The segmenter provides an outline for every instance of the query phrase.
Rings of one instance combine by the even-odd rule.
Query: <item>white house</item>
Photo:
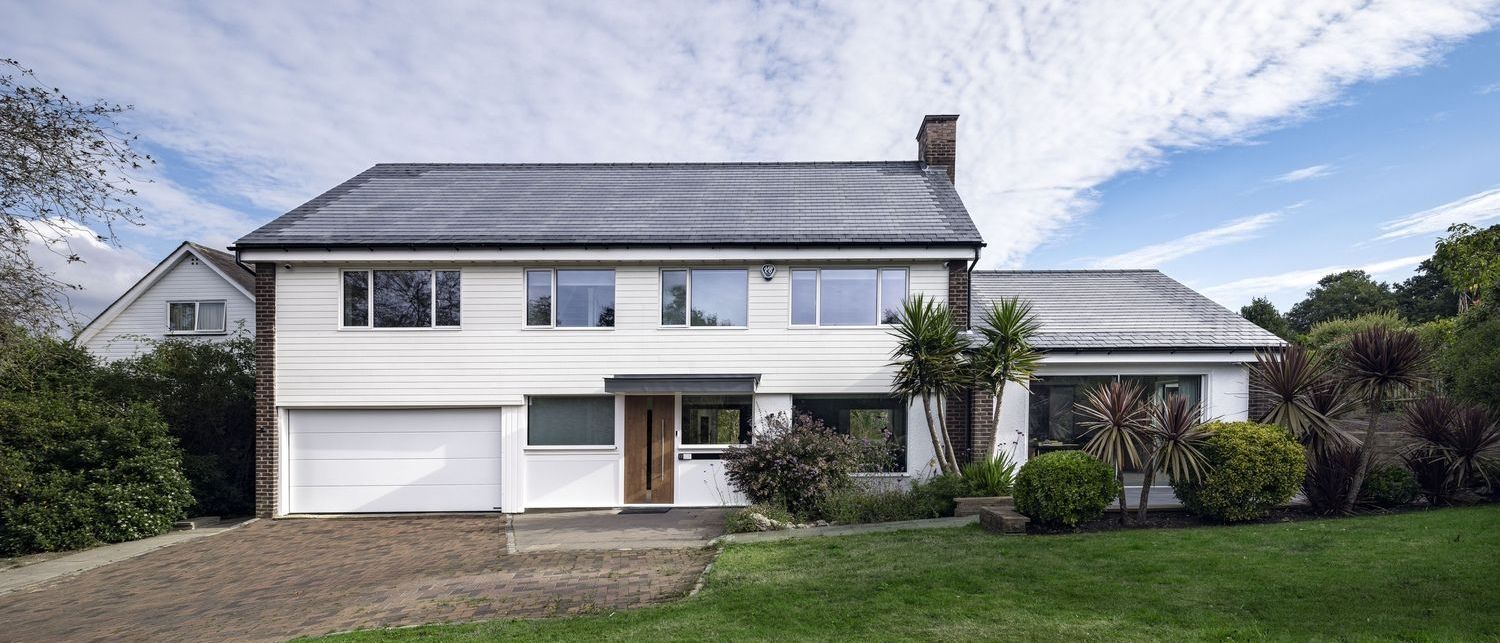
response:
[[[106,361],[133,356],[143,349],[144,340],[159,341],[168,338],[222,339],[242,329],[249,334],[254,332],[254,274],[252,268],[237,263],[231,254],[191,242],[184,242],[81,330],[75,338],[75,342]]]
[[[696,506],[741,503],[724,480],[721,453],[751,439],[754,418],[798,408],[843,431],[890,432],[903,460],[891,477],[927,476],[934,460],[920,409],[890,397],[891,309],[906,297],[919,293],[948,303],[967,320],[971,272],[984,243],[953,187],[957,116],[928,116],[918,132],[918,160],[897,162],[644,164],[379,164],[240,239],[233,246],[241,262],[254,264],[257,315],[257,511],[262,515],[415,511],[476,511],[641,505]],[[1216,356],[1207,385],[1227,399],[1246,396],[1242,367]],[[1089,368],[1121,363],[1118,354],[1088,355]],[[948,427],[957,440],[973,427],[959,418]],[[949,417],[975,416],[956,398]],[[1057,353],[1048,368],[1063,368],[1071,357]],[[1167,354],[1160,351],[1128,358],[1148,362]],[[1152,367],[1178,372],[1175,357]]]

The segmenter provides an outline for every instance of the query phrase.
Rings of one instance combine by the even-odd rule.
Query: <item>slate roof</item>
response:
[[[237,263],[233,254],[190,241],[185,243],[191,247],[196,253],[207,261],[211,262],[222,272],[247,291],[253,293],[255,275],[252,267]]]
[[[1156,270],[1041,270],[1037,271],[976,271],[971,274],[976,325],[979,321],[979,310],[1000,298],[1017,297],[1030,301],[1043,326],[1036,341],[1037,347],[1050,350],[1204,350],[1259,349],[1283,346],[1284,341],[1195,291]]]
[[[379,164],[241,238],[234,247],[295,247],[449,245],[843,245],[875,244],[980,246],[984,242],[943,170],[909,162],[689,163],[639,164]]]

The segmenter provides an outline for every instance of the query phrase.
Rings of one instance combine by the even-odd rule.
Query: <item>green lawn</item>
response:
[[[1398,515],[1250,526],[1055,536],[998,537],[970,528],[732,546],[722,554],[700,596],[668,605],[604,616],[361,632],[337,638],[342,641],[536,639],[546,640],[603,639],[950,639],[1141,640],[1380,639],[1439,640],[1500,638],[1500,505]]]

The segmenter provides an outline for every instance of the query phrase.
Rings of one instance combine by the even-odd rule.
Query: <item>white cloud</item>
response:
[[[1268,212],[1234,220],[1218,227],[1193,233],[1171,241],[1150,245],[1125,253],[1097,260],[1093,264],[1093,268],[1121,269],[1126,268],[1154,268],[1176,259],[1214,248],[1258,237],[1258,233],[1281,219],[1282,215],[1278,212]]]
[[[1485,84],[1475,91],[1480,95],[1485,95],[1500,92],[1500,82]]]
[[[1464,197],[1436,207],[1382,223],[1379,228],[1384,232],[1375,240],[1385,240],[1442,234],[1452,225],[1458,223],[1480,224],[1500,217],[1500,187]]]
[[[1270,179],[1270,181],[1283,183],[1294,182],[1298,182],[1327,176],[1333,173],[1333,166],[1328,164],[1319,164],[1290,171]]]
[[[155,265],[156,261],[141,256],[132,250],[101,242],[93,230],[71,222],[65,222],[55,228],[41,229],[41,233],[28,233],[30,253],[38,267],[63,283],[79,286],[79,290],[71,290],[66,293],[66,304],[81,323],[89,320],[126,290]],[[69,261],[69,255],[75,255],[79,260]]]
[[[1326,275],[1349,270],[1362,270],[1376,277],[1410,270],[1430,255],[1417,255],[1379,261],[1357,266],[1335,265],[1241,279],[1201,289],[1204,294],[1226,306],[1236,308],[1256,296],[1264,296],[1291,291],[1300,292],[1310,288]]]
[[[71,93],[133,103],[132,125],[149,145],[165,151],[164,177],[144,194],[159,250],[190,234],[211,243],[235,238],[269,215],[295,206],[378,161],[672,161],[914,158],[916,124],[923,113],[961,113],[958,186],[988,242],[986,265],[1015,265],[1040,244],[1057,238],[1098,202],[1097,186],[1113,177],[1156,165],[1170,150],[1239,142],[1337,99],[1344,87],[1428,64],[1453,42],[1489,28],[1498,7],[1492,0],[1249,0],[1242,2],[931,3],[914,12],[905,3],[845,2],[821,4],[643,2],[621,3],[255,3],[83,2],[7,2],[0,37],[12,55]]]

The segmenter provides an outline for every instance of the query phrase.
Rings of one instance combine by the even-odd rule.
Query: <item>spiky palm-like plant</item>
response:
[[[1369,416],[1362,442],[1364,448],[1345,500],[1344,509],[1346,513],[1352,511],[1369,466],[1375,432],[1386,402],[1395,393],[1412,390],[1423,381],[1429,357],[1415,332],[1377,327],[1357,332],[1351,337],[1343,355],[1344,380],[1357,392],[1363,395],[1367,405]]]
[[[1164,471],[1173,480],[1194,481],[1207,474],[1211,466],[1202,448],[1212,432],[1204,428],[1200,405],[1190,404],[1186,398],[1177,394],[1173,394],[1151,405],[1149,429],[1147,435],[1150,454],[1145,463],[1145,473],[1138,508],[1138,519],[1144,521],[1147,514],[1150,491],[1157,471]]]
[[[1340,450],[1355,447],[1355,440],[1336,425],[1335,419],[1353,410],[1352,400],[1342,385],[1332,376],[1329,362],[1313,352],[1296,345],[1291,345],[1279,352],[1259,352],[1251,369],[1251,387],[1256,393],[1268,396],[1273,400],[1272,410],[1259,421],[1284,427],[1310,452],[1309,462],[1315,461],[1317,455],[1327,450]]]
[[[960,391],[965,382],[967,369],[964,358],[964,343],[955,324],[951,309],[939,302],[919,294],[903,302],[901,316],[890,332],[898,341],[889,364],[897,369],[891,384],[892,392],[906,401],[921,400],[935,454],[942,474],[957,474],[959,467],[948,439],[942,408],[945,397]],[[934,397],[937,409],[934,416]]]
[[[1452,440],[1453,422],[1456,410],[1455,405],[1447,398],[1434,394],[1430,394],[1405,406],[1402,412],[1402,429],[1407,442],[1403,449],[1402,457],[1415,475],[1429,502],[1433,504],[1446,504],[1451,500],[1456,490],[1452,487],[1447,454],[1448,446]]]
[[[1484,408],[1476,405],[1471,405],[1460,408],[1455,415],[1449,451],[1450,465],[1455,484],[1461,488],[1467,488],[1479,480],[1492,489],[1496,481],[1491,479],[1488,470],[1500,457],[1500,428]]]
[[[1083,451],[1114,467],[1119,486],[1118,499],[1121,525],[1126,522],[1127,512],[1123,474],[1126,469],[1138,466],[1145,460],[1146,435],[1150,427],[1150,415],[1143,401],[1143,387],[1134,382],[1124,382],[1116,380],[1088,390],[1084,401],[1076,404],[1087,439]]]
[[[992,449],[998,448],[1001,423],[1001,413],[1004,390],[1007,384],[1016,383],[1025,386],[1033,379],[1041,361],[1041,354],[1032,345],[1032,339],[1040,329],[1040,323],[1033,312],[1031,304],[1018,298],[1007,298],[994,303],[982,313],[980,326],[976,329],[983,342],[972,349],[972,366],[976,381],[988,391],[991,397],[991,413],[992,423],[989,443]]]

